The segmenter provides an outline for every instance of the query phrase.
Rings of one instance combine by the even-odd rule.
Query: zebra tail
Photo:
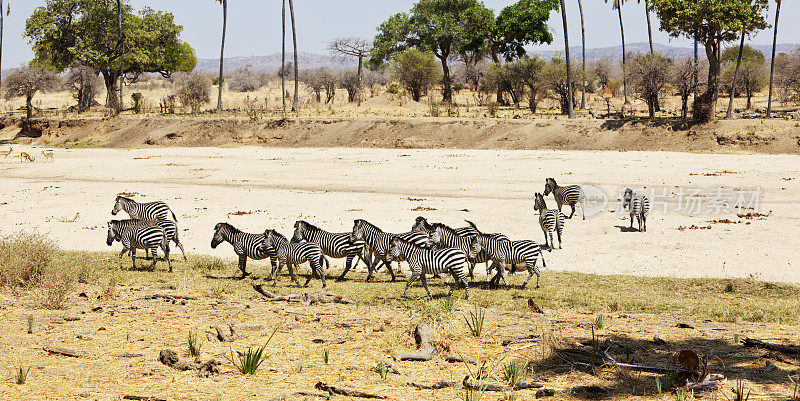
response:
[[[468,220],[465,220],[466,223],[478,232],[480,233],[480,230],[478,230],[477,226],[472,222]]]
[[[543,268],[544,267],[546,267],[546,263],[545,260],[544,255],[541,249],[541,245],[540,247],[539,250],[539,255],[541,259]]]
[[[177,222],[177,220],[176,216],[172,210],[170,208],[170,214],[171,212],[174,221]]]

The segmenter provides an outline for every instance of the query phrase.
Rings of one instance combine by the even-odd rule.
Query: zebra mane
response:
[[[308,229],[314,231],[314,230],[319,231],[324,231],[316,226],[304,220],[300,220],[296,222],[296,225],[303,224]]]
[[[273,236],[277,238],[279,241],[284,242],[288,242],[287,238],[285,236],[273,229],[268,229],[270,230],[266,230],[265,235],[269,233],[273,234]]]
[[[118,195],[117,198],[117,200],[134,201],[132,200],[134,199],[120,195]]]
[[[422,249],[422,248],[407,240],[406,240],[399,236],[395,235],[394,234],[391,238],[390,243],[396,241],[400,242],[402,244]]]
[[[423,226],[425,230],[429,230],[427,231],[433,230],[434,227],[428,222],[426,218],[422,216],[418,216],[416,219],[416,223],[422,223]]]
[[[362,219],[358,219],[354,221],[357,222],[361,222],[359,223],[367,226],[379,232],[385,232],[379,228],[366,220]]]
[[[433,229],[440,228],[449,233],[453,235],[457,235],[455,230],[452,228],[442,223],[433,223],[432,227]]]
[[[225,228],[231,232],[232,233],[238,233],[242,231],[227,222],[219,222],[215,227],[215,231],[217,231],[221,228]]]

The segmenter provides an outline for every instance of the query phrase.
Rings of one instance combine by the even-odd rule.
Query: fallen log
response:
[[[408,383],[408,385],[416,388],[423,389],[440,389],[457,386],[455,382],[438,382],[431,385],[420,384],[411,382]]]
[[[471,383],[469,380],[469,376],[466,376],[462,382],[464,388],[480,391],[500,392],[542,388],[544,385],[533,382],[528,383],[522,382],[515,383],[514,386],[489,384],[485,383],[481,384]]]
[[[745,338],[743,341],[743,346],[748,347],[763,348],[768,350],[780,352],[787,354],[798,355],[800,354],[800,346],[795,346],[776,344],[767,343],[763,341],[757,339]]]
[[[438,354],[438,350],[435,344],[431,340],[431,335],[430,328],[425,324],[420,324],[415,327],[414,332],[415,341],[418,348],[417,352],[398,354],[394,359],[398,361],[428,361],[434,358]]]
[[[123,399],[124,400],[145,401],[168,401],[165,399],[149,396],[126,395],[125,396],[124,394]]]
[[[222,342],[232,342],[243,337],[236,332],[233,324],[228,324],[230,334],[225,333],[219,326],[215,326],[211,327],[216,331],[214,332],[210,331],[206,331],[208,340],[216,340]]]
[[[58,347],[46,346],[41,349],[51,354],[55,354],[70,357],[77,358],[87,356],[86,352],[81,351],[77,351],[69,349]]]
[[[451,363],[460,363],[477,364],[477,362],[473,360],[467,359],[461,358],[463,357],[453,356],[447,356],[445,359],[446,362]]]
[[[295,294],[290,294],[281,296],[264,289],[262,284],[253,284],[254,290],[266,298],[267,301],[274,302],[279,302],[283,301],[288,302],[303,302],[310,306],[319,303],[330,303],[353,304],[353,301],[340,295],[324,291],[317,291],[313,293]]]
[[[377,399],[385,399],[389,397],[377,394],[373,394],[364,392],[357,390],[353,390],[341,388],[329,385],[323,382],[318,382],[314,387],[319,390],[328,392],[330,394],[334,394],[346,396],[351,397],[366,398]]]
[[[530,342],[537,343],[542,341],[541,337],[540,337],[536,335],[532,335],[530,336],[524,337],[520,337],[512,339],[503,340],[502,343],[503,346],[506,346],[517,343]]]
[[[152,299],[159,299],[180,300],[197,300],[198,298],[194,296],[175,295],[169,294],[154,294],[150,296],[147,298]]]

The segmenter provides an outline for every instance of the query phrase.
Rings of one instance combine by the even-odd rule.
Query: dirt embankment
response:
[[[37,145],[79,147],[213,146],[258,145],[281,147],[440,148],[598,150],[653,150],[699,152],[706,153],[748,151],[763,153],[800,153],[800,122],[783,120],[733,120],[693,126],[676,120],[651,121],[643,120],[581,120],[549,119],[527,120],[497,119],[436,119],[326,118],[252,121],[248,120],[201,117],[172,118],[138,118],[37,120],[27,124],[7,119],[0,122],[4,137]]]

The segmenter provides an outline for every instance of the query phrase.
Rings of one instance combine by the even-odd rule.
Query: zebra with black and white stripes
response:
[[[459,249],[450,248],[437,250],[422,248],[399,237],[393,237],[390,242],[389,255],[392,259],[402,258],[408,261],[411,271],[411,275],[407,282],[403,296],[407,296],[407,291],[413,282],[420,278],[429,297],[431,295],[426,279],[425,274],[447,273],[451,274],[455,280],[448,295],[452,295],[458,284],[462,283],[465,289],[465,299],[469,299],[469,284],[466,278],[467,254]]]
[[[169,241],[174,241],[182,252],[184,260],[185,262],[187,259],[183,246],[178,237],[178,231],[176,223],[170,220],[160,220],[154,221],[148,220],[127,219],[123,220],[114,220],[118,226],[124,229],[134,225],[144,225],[161,227],[164,231]]]
[[[559,244],[559,249],[561,249],[561,238],[563,229],[565,222],[565,216],[559,209],[548,209],[543,195],[539,193],[535,193],[534,210],[539,211],[539,220],[545,239],[545,245],[548,246],[548,251],[552,251],[554,247],[553,236],[553,232],[557,233]]]
[[[307,241],[317,244],[322,250],[323,254],[331,258],[346,258],[346,262],[344,271],[337,281],[344,280],[344,275],[353,265],[353,259],[359,257],[368,267],[370,264],[370,258],[367,254],[367,246],[365,241],[350,242],[350,233],[332,233],[321,229],[305,221],[300,220],[295,223],[295,230],[291,242]]]
[[[650,207],[649,199],[644,195],[635,194],[633,190],[626,188],[623,198],[623,209],[629,211],[630,217],[630,228],[633,229],[633,221],[635,216],[639,227],[639,232],[646,232],[646,222]]]
[[[278,265],[276,270],[266,280],[268,281],[274,277],[273,287],[277,285],[278,276],[283,265],[287,265],[292,282],[299,285],[293,270],[293,265],[298,265],[307,261],[310,265],[312,269],[312,273],[303,286],[307,287],[312,277],[316,276],[322,280],[324,289],[326,285],[325,273],[323,269],[324,258],[322,249],[317,244],[310,242],[294,243],[290,243],[285,236],[272,229],[269,229],[264,232],[262,246],[263,249],[275,249],[278,260]]]
[[[242,274],[241,278],[247,277],[250,273],[246,273],[246,263],[248,258],[255,260],[261,260],[270,257],[272,269],[273,272],[276,268],[277,255],[274,248],[262,248],[264,238],[263,234],[256,234],[243,232],[229,223],[222,222],[215,225],[214,232],[211,243],[211,248],[214,249],[223,242],[227,242],[231,244],[239,259],[238,267]]]
[[[559,212],[561,211],[563,205],[569,205],[571,208],[571,214],[566,218],[571,219],[575,212],[575,205],[580,203],[583,220],[585,220],[585,205],[586,199],[583,190],[580,185],[559,186],[556,182],[554,178],[547,178],[544,191],[544,196],[548,195],[552,192],[556,202]]]
[[[132,219],[147,220],[169,220],[171,216],[173,221],[177,222],[177,218],[166,203],[160,201],[140,203],[130,198],[118,195],[111,213],[115,215],[121,210],[126,211]]]
[[[418,232],[426,234],[431,234],[434,230],[433,224],[429,223],[426,218],[422,216],[418,216],[415,221],[415,223],[412,228],[412,232]],[[465,226],[467,227],[453,228],[457,235],[463,237],[468,237],[476,235],[477,231],[474,227],[470,226]]]
[[[169,267],[169,272],[173,271],[169,255],[169,241],[164,231],[164,229],[157,225],[137,224],[126,224],[116,220],[112,220],[108,222],[107,245],[110,246],[116,241],[121,242],[123,248],[119,255],[120,265],[122,269],[122,256],[129,251],[132,259],[133,269],[136,269],[136,261],[135,254],[137,249],[150,249],[152,256],[152,263],[151,270],[155,270],[157,258],[157,248],[162,248]]]
[[[507,265],[511,265],[511,272],[522,271],[517,269],[518,264],[524,263],[529,275],[523,284],[521,288],[525,288],[528,283],[534,274],[537,276],[537,281],[536,288],[540,288],[540,279],[541,275],[540,271],[536,265],[537,259],[541,256],[543,266],[546,266],[541,250],[541,246],[535,242],[530,240],[524,240],[512,241],[489,234],[480,233],[471,239],[470,254],[476,254],[482,251],[485,251],[490,254],[493,261],[492,268],[497,269],[495,276],[490,281],[491,273],[491,269],[487,271],[487,283],[496,284],[501,278],[506,286],[508,286],[505,275]]]
[[[394,234],[385,232],[376,226],[362,219],[358,219],[354,221],[354,226],[350,236],[350,241],[353,242],[363,240],[372,251],[374,258],[368,270],[368,276],[366,281],[371,281],[378,267],[377,264],[381,262],[386,266],[391,276],[392,281],[396,280],[395,274],[391,267],[392,260],[402,261],[405,259],[392,259],[388,257],[388,251],[392,237],[398,237],[418,246],[427,248],[428,236],[424,234],[415,232],[410,232],[398,234]],[[347,272],[346,269],[339,278],[342,279]]]

